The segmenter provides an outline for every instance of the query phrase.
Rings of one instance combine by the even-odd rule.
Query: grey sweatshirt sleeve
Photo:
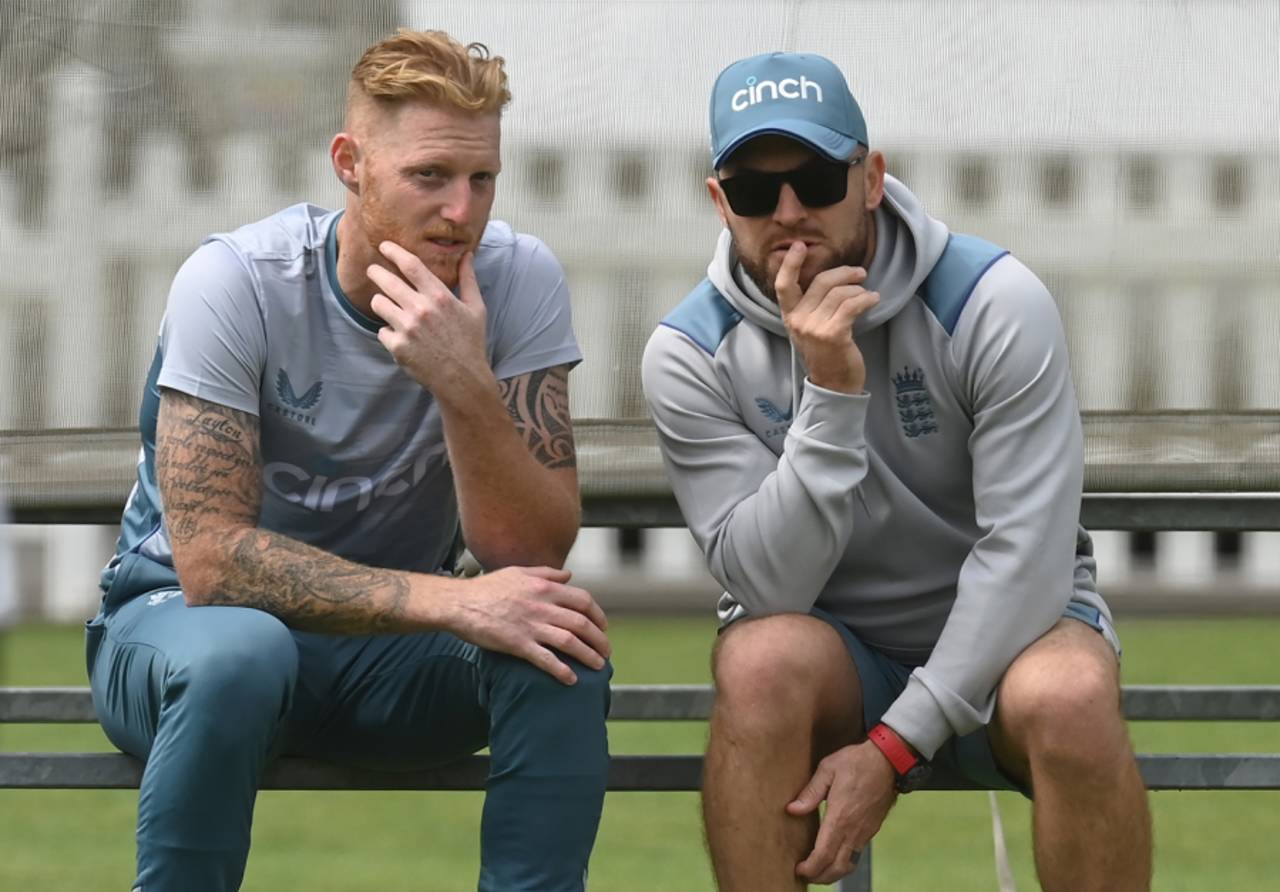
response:
[[[846,548],[853,524],[852,492],[867,473],[867,456],[863,432],[868,396],[831,392],[807,381],[779,457],[745,423],[730,391],[717,373],[714,358],[680,332],[661,326],[650,339],[643,358],[643,385],[673,491],[694,539],[703,551],[711,574],[751,616],[809,611]]]
[[[914,671],[905,689],[882,719],[929,759],[949,736],[967,734],[991,721],[997,683],[1017,655],[1057,622],[1072,594],[1076,543],[1083,477],[1082,431],[1069,368],[1065,339],[1056,306],[1040,280],[1010,256],[997,263],[980,282],[958,320],[950,347],[956,380],[974,412],[970,441],[976,521],[982,533],[960,570],[955,604],[928,662]]]

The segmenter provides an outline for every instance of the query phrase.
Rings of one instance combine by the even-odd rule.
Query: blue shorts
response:
[[[895,660],[858,639],[849,627],[821,609],[815,607],[810,613],[831,625],[841,636],[856,666],[862,689],[864,728],[875,726],[904,689],[914,667]],[[1005,774],[996,763],[985,726],[968,734],[949,738],[937,752],[932,761],[934,777],[966,780],[980,787],[1021,792],[1030,798],[1030,791]],[[1119,655],[1118,638],[1107,617],[1096,608],[1078,601],[1070,601],[1062,616],[1083,622],[1103,635]]]

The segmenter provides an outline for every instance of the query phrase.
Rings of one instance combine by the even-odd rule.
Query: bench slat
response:
[[[1280,686],[1213,686],[1128,685],[1123,688],[1123,707],[1126,718],[1133,721],[1280,721]]]
[[[90,692],[87,687],[13,687],[0,689],[0,724],[9,723],[49,724],[64,723],[93,723],[97,721],[93,707]]]
[[[379,791],[432,790],[449,791],[482,789],[489,770],[488,756],[473,756],[426,771],[384,772],[297,758],[282,758],[270,766],[265,773],[262,789],[291,790],[360,790]],[[133,757],[115,753],[0,753],[0,789],[137,789],[143,764]],[[1150,790],[1280,790],[1280,754],[1145,754],[1138,757],[1142,777]],[[703,759],[695,755],[646,756],[620,755],[611,760],[608,787],[610,791],[692,792],[699,789]],[[929,790],[979,790],[964,782],[932,783]]]
[[[1185,686],[1129,685],[1122,691],[1126,718],[1137,721],[1280,721],[1280,686]],[[611,719],[650,721],[705,720],[710,713],[712,694],[710,685],[617,685],[612,688]],[[92,723],[96,721],[88,687],[16,687],[0,689],[0,723]]]

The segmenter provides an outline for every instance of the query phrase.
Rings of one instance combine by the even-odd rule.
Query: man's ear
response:
[[[884,156],[880,151],[871,151],[863,163],[864,190],[866,210],[871,211],[879,207],[883,199],[886,164]]]
[[[718,180],[715,176],[707,177],[706,185],[713,202],[722,225],[728,228],[728,204]]]
[[[360,147],[355,137],[348,133],[342,132],[335,135],[331,143],[329,152],[332,166],[340,182],[355,195],[359,195],[360,191],[359,166],[362,160]]]

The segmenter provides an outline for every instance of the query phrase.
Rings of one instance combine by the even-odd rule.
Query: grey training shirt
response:
[[[336,225],[341,214],[301,203],[228,234],[211,235],[180,268],[173,282],[139,416],[143,443],[137,481],[127,504],[117,551],[101,578],[109,607],[163,584],[177,585],[154,469],[154,440],[160,388],[169,388],[260,417],[264,499],[258,525],[366,565],[432,572],[450,559],[458,525],[457,507],[438,408],[432,395],[400,369],[376,336],[382,322],[360,314],[343,295],[336,278]],[[545,244],[496,220],[488,224],[475,256],[475,271],[487,310],[487,352],[498,380],[582,359],[571,326],[570,302],[562,268]],[[147,562],[144,572],[130,572],[116,592],[110,590],[122,563]]]

